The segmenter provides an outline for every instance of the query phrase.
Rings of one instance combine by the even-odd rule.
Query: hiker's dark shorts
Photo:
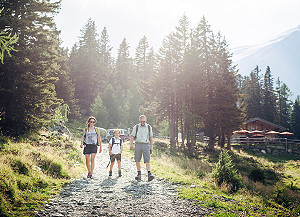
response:
[[[111,163],[112,162],[116,161],[115,160],[116,158],[117,161],[121,161],[121,154],[115,154],[117,155],[113,154],[111,155],[110,156]]]
[[[92,144],[86,144],[83,150],[83,154],[88,154],[97,153],[97,149],[98,145]]]
[[[149,143],[135,143],[135,162],[140,162],[141,160],[142,154],[144,158],[144,162],[150,162],[150,147]]]

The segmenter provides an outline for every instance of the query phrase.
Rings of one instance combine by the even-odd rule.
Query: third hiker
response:
[[[148,181],[152,181],[155,177],[151,174],[150,161],[150,153],[152,153],[152,149],[153,137],[152,127],[148,124],[146,123],[147,119],[145,115],[142,115],[139,117],[140,123],[134,126],[131,134],[130,147],[131,150],[135,148],[135,160],[136,164],[137,172],[138,173],[135,179],[138,181],[142,180],[141,179],[141,167],[140,163],[142,154],[144,158],[144,162],[146,163],[146,168],[148,172]],[[133,146],[133,142],[135,139],[135,147]]]
[[[122,138],[120,138],[120,131],[118,130],[114,130],[114,137],[111,138],[109,142],[109,148],[108,146],[110,157],[110,163],[111,161],[110,167],[109,176],[112,176],[112,171],[114,164],[115,160],[117,160],[118,168],[118,174],[120,178],[121,176],[121,156],[123,148],[122,143]]]

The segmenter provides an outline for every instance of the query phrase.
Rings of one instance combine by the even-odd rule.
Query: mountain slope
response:
[[[300,78],[300,26],[289,30],[281,34],[276,36],[272,39],[257,45],[240,47],[233,49],[233,63],[238,65],[239,72],[242,76],[247,75],[258,65],[261,70],[261,73],[264,74],[267,66],[270,66],[271,70],[274,79],[275,81],[279,77],[281,81],[287,84],[293,94],[293,98],[300,94],[300,84],[299,86]]]

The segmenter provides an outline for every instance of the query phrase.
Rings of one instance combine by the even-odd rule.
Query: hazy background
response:
[[[63,46],[71,48],[80,35],[80,30],[87,21],[88,18],[92,18],[96,23],[99,35],[106,25],[113,48],[113,54],[115,54],[123,38],[126,38],[131,47],[133,53],[139,41],[144,35],[148,38],[149,46],[153,46],[155,51],[159,48],[164,37],[173,31],[179,20],[185,12],[191,24],[191,27],[195,27],[204,15],[215,32],[220,31],[223,36],[225,36],[231,48],[243,45],[249,45],[254,44],[287,30],[300,25],[300,0],[200,0],[83,0],[63,0],[60,14],[55,18],[58,27],[61,31],[61,38],[63,41]]]

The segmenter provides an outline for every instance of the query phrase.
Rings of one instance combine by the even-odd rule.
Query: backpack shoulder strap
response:
[[[136,131],[135,138],[137,137],[138,129],[139,125],[137,123],[136,127]]]
[[[149,138],[150,136],[150,125],[148,124]]]
[[[112,141],[111,148],[111,150],[115,142],[114,137],[112,137]]]

